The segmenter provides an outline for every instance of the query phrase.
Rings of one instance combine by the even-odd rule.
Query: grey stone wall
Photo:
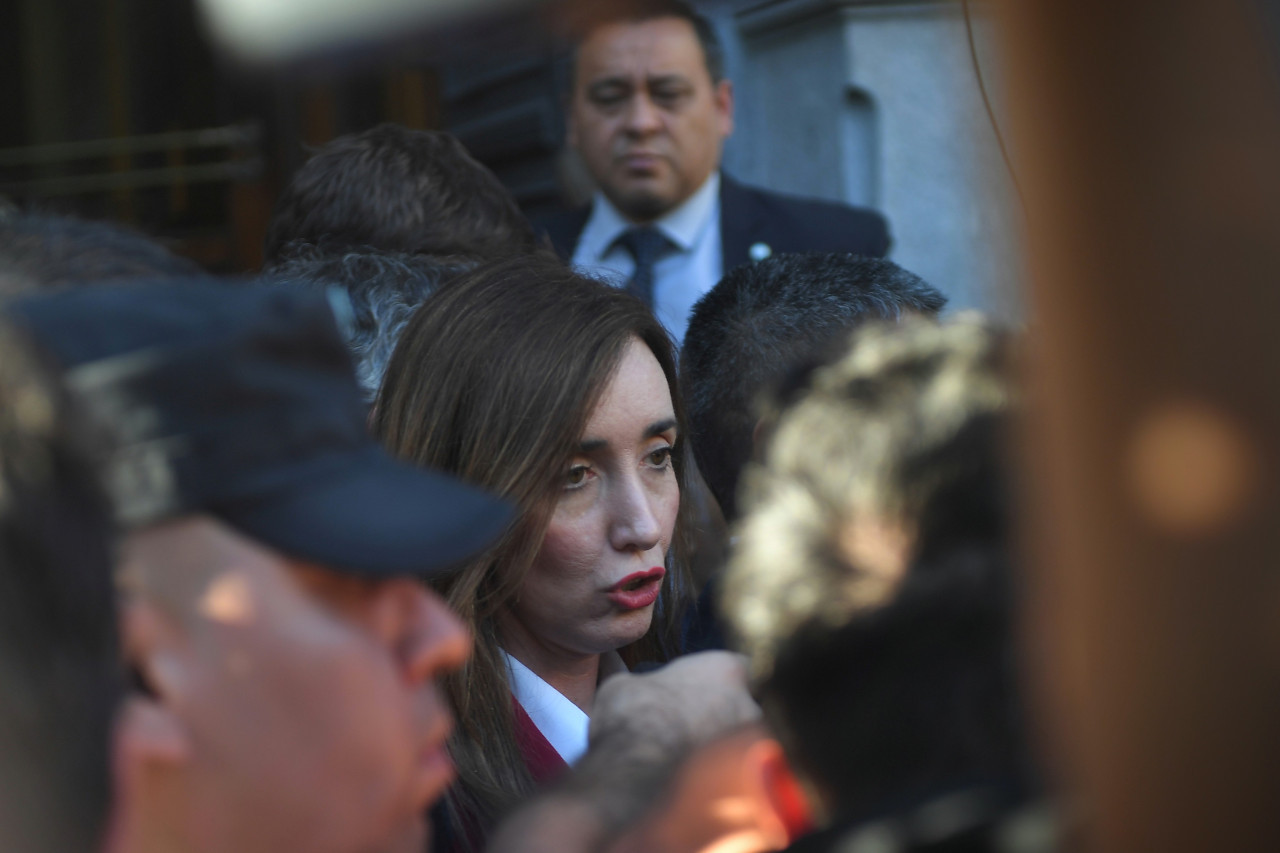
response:
[[[948,293],[954,308],[980,308],[1011,319],[1019,317],[1021,211],[978,90],[959,2],[870,2],[854,0],[778,0],[764,4],[723,1],[698,4],[714,20],[726,42],[728,66],[737,91],[737,128],[726,150],[725,167],[746,180],[775,189],[875,206],[889,216],[895,241],[891,257]],[[1000,69],[990,22],[975,4],[974,27],[980,62],[1000,120]]]

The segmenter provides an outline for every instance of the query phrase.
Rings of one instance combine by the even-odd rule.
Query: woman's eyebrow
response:
[[[643,434],[646,439],[659,435],[670,430],[675,429],[678,425],[676,419],[674,417],[655,422],[648,427]]]
[[[677,428],[678,424],[675,418],[668,418],[650,424],[644,431],[642,436],[645,440]],[[588,438],[580,442],[578,446],[578,452],[582,454],[588,454],[608,447],[608,440],[601,438],[592,439]]]

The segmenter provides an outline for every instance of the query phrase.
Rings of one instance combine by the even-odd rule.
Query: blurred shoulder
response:
[[[535,233],[539,238],[548,240],[558,256],[567,261],[571,260],[579,238],[592,210],[589,205],[575,208],[562,208],[534,216],[530,218]]]
[[[888,251],[891,241],[887,219],[879,211],[835,201],[777,192],[742,183],[726,175],[722,177],[722,229],[747,234],[751,242],[765,242],[773,252],[852,252],[870,257],[883,257]],[[738,235],[726,234],[726,243]]]

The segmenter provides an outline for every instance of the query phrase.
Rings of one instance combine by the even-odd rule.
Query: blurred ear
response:
[[[778,742],[771,738],[765,738],[752,745],[746,761],[747,769],[757,778],[760,795],[761,822],[769,834],[776,834],[779,848],[787,846],[813,829],[813,811]]]
[[[126,785],[133,774],[148,767],[183,764],[190,758],[190,740],[186,729],[164,704],[154,698],[134,695],[130,697],[125,703],[117,723],[116,748],[121,771],[126,777]]]
[[[181,825],[185,807],[181,770],[190,760],[190,739],[178,719],[160,702],[148,696],[134,695],[126,699],[116,720],[114,751],[114,787],[111,819],[103,846],[104,853],[133,853],[137,851],[181,849],[184,845],[174,843],[183,836],[175,828]]]
[[[718,119],[718,128],[722,138],[726,138],[733,133],[734,125],[734,96],[732,84],[728,79],[723,79],[715,85],[713,91],[713,97]]]
[[[766,418],[759,418],[753,428],[752,435],[753,458],[759,460],[763,458],[763,454],[764,444],[768,439],[771,433],[771,424],[768,423]]]
[[[190,758],[190,739],[185,726],[173,709],[171,700],[165,700],[182,681],[181,664],[164,647],[163,639],[166,629],[159,614],[148,604],[134,601],[121,606],[120,630],[125,663],[132,677],[131,691],[122,708],[116,727],[116,750],[122,773],[131,774],[146,766],[183,763]]]

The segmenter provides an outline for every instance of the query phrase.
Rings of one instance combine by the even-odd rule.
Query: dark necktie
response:
[[[640,226],[631,228],[624,232],[616,239],[615,244],[621,246],[629,252],[635,261],[635,269],[626,287],[628,291],[642,300],[647,305],[653,308],[654,264],[675,245],[659,230],[652,226]]]

